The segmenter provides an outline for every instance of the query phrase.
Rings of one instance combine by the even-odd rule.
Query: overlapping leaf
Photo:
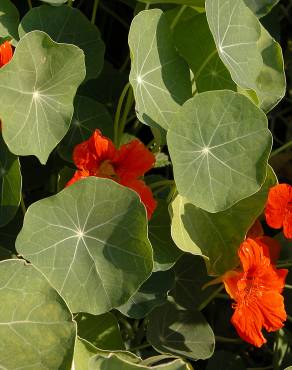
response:
[[[209,213],[197,207],[190,203],[184,198],[178,195],[172,204],[172,211],[173,215],[172,224],[172,236],[178,247],[187,252],[197,255],[202,255],[207,258],[207,265],[210,274],[221,274],[235,267],[238,263],[237,252],[239,246],[244,239],[248,230],[252,225],[255,220],[261,213],[265,205],[269,188],[277,182],[273,170],[269,170],[265,183],[259,192],[248,198],[244,199],[226,211],[215,213]]]
[[[207,21],[205,13],[200,15],[196,12],[189,9],[187,19],[180,21],[174,29],[174,41],[180,53],[187,61],[193,73],[197,91],[200,92],[212,90],[218,90],[225,89],[236,90],[236,86],[232,79],[228,70],[220,59],[211,33]]]
[[[85,55],[86,73],[86,79],[96,78],[99,74],[103,66],[103,63],[105,47],[100,35],[100,33],[96,26],[90,23],[83,13],[74,7],[66,6],[55,7],[45,5],[33,8],[25,15],[21,22],[19,29],[19,34],[21,38],[25,33],[35,30],[45,31],[54,41],[62,43],[74,44],[83,50]]]
[[[0,298],[2,303],[0,314],[0,367],[4,369],[18,369],[27,368],[45,370],[70,370],[76,333],[76,329],[70,311],[65,303],[40,272],[33,267],[20,260],[9,260],[0,263],[0,279],[1,283]]]
[[[77,337],[75,345],[74,354],[74,359],[72,365],[72,369],[70,370],[88,370],[89,362],[91,358],[95,356],[98,352],[98,349],[92,345],[92,344],[81,338]]]
[[[285,79],[282,53],[280,45],[273,39],[260,23],[256,17],[249,8],[245,5],[244,0],[206,0],[206,9],[207,19],[212,33],[221,59],[228,69],[234,81],[240,86],[245,89],[251,89],[256,93],[259,105],[264,111],[269,111],[281,100],[285,93]]]
[[[72,161],[72,153],[76,145],[89,138],[95,129],[100,129],[103,135],[109,137],[113,137],[113,124],[111,116],[103,105],[92,99],[81,96],[76,96],[74,103],[74,113],[69,130],[59,146],[59,151],[62,157],[67,160]]]
[[[0,201],[0,227],[5,225],[15,216],[20,202],[21,194],[21,184],[22,182],[18,157],[14,155],[9,151],[0,134]]]
[[[25,216],[23,228],[16,241],[16,247],[19,253],[39,268],[64,298],[73,312],[86,312],[96,314],[101,314],[126,302],[130,297],[148,277],[152,270],[152,249],[147,237],[147,222],[145,208],[141,203],[136,193],[108,179],[89,177],[75,183],[58,194],[35,203],[29,208]]]
[[[207,92],[197,95],[184,104],[180,110],[175,122],[171,126],[167,135],[167,140],[174,171],[174,175],[179,193],[195,205],[209,212],[218,212],[229,208],[237,202],[257,192],[265,181],[268,156],[271,149],[272,139],[271,134],[267,127],[267,119],[263,112],[254,105],[244,95],[227,91]]]
[[[13,43],[14,45],[18,39],[18,34],[19,14],[18,10],[15,6],[10,0],[1,0],[0,5],[0,38],[11,38]]]
[[[269,12],[270,12],[273,7],[280,1],[278,0],[244,0],[245,3],[259,18],[264,16],[265,15]]]
[[[169,3],[167,4],[172,3],[182,5],[194,6],[199,7],[204,7],[205,5],[205,0],[139,0],[142,2],[150,4],[155,4],[160,3],[158,4]]]
[[[199,311],[193,310],[185,310],[170,302],[168,302],[162,306],[156,308],[149,316],[149,322],[147,336],[148,340],[155,349],[160,352],[174,354],[196,360],[210,358],[213,352],[215,344],[215,340],[213,332],[204,317]]]
[[[191,87],[189,70],[187,65],[177,52],[173,44],[170,29],[166,17],[161,10],[155,9],[141,12],[133,19],[129,35],[129,41],[132,63],[130,77],[130,81],[133,87],[136,104],[136,108],[139,119],[143,122],[149,125],[160,125],[163,129],[168,129],[170,123],[176,114],[181,104],[185,102],[191,95]],[[179,79],[174,77],[179,75]]]
[[[84,78],[85,74],[84,57],[83,52],[77,47],[73,45],[58,44],[53,41],[44,32],[34,31],[24,36],[19,42],[12,61],[0,70],[0,114],[3,125],[3,137],[10,150],[15,154],[24,155],[34,154],[40,159],[41,163],[45,163],[50,153],[67,132],[73,113],[73,101],[77,88]]]

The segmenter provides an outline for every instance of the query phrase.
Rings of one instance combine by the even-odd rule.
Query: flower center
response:
[[[110,160],[104,160],[100,165],[98,171],[98,176],[100,177],[111,178],[117,180],[117,175],[115,172],[114,166],[111,164]]]

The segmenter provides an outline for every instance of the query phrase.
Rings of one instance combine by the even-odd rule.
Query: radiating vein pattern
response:
[[[39,268],[64,298],[73,312],[87,312],[95,314],[100,314],[124,303],[147,278],[152,270],[152,250],[147,237],[147,224],[144,207],[135,193],[111,180],[90,177],[74,184],[57,195],[35,203],[28,211],[25,220],[23,229],[17,240],[18,251]]]
[[[53,149],[61,140],[69,128],[73,112],[73,101],[77,88],[84,78],[85,74],[84,57],[83,53],[78,47],[71,45],[58,44],[52,41],[45,33],[38,31],[33,31],[23,37],[16,48],[14,56],[11,62],[0,70],[0,97],[1,119],[3,123],[3,138],[10,149],[14,154],[26,155],[35,154],[44,164]]]
[[[49,370],[67,369],[72,360],[76,331],[72,316],[66,304],[41,273],[32,266],[20,260],[8,260],[0,263],[0,298],[2,303],[0,311],[0,369],[30,369]]]
[[[245,96],[229,91],[220,91],[216,92],[206,92],[198,95],[184,104],[178,114],[177,120],[178,124],[172,124],[167,135],[170,154],[173,163],[175,180],[180,194],[184,196],[192,203],[210,212],[217,212],[228,208],[240,200],[253,194],[259,190],[265,179],[268,155],[271,149],[271,135],[267,127],[267,120],[263,112],[254,106]]]
[[[187,65],[175,50],[171,36],[171,32],[167,21],[162,11],[155,9],[141,12],[133,19],[129,35],[129,43],[131,51],[132,64],[131,66],[130,81],[134,90],[137,114],[141,121],[149,125],[157,124],[167,129],[171,120],[178,110],[180,105],[186,101],[191,95],[191,87],[189,70]],[[179,79],[174,77],[179,75]]]

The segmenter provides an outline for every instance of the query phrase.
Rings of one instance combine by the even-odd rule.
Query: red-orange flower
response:
[[[271,227],[277,229],[283,227],[283,232],[286,238],[291,239],[292,237],[292,186],[288,184],[280,184],[271,188],[269,192],[265,213],[267,224]]]
[[[0,67],[1,67],[8,63],[12,58],[13,54],[13,50],[11,45],[9,41],[6,41],[0,45]]]
[[[89,176],[93,176],[109,178],[123,185],[128,187],[137,192],[146,208],[149,220],[156,207],[157,203],[153,197],[151,190],[140,178],[148,171],[152,168],[155,162],[155,156],[137,139],[133,140],[129,143],[121,146],[120,149],[116,149],[114,145],[110,139],[103,136],[99,130],[95,130],[93,134],[88,140],[81,143],[76,146],[73,152],[73,159],[75,164],[78,169],[75,173],[72,179],[68,182],[66,186],[70,185],[81,178]]]
[[[281,294],[284,287],[286,277],[288,270],[275,268],[269,249],[272,247],[274,258],[278,255],[279,245],[271,243],[272,238],[262,237],[253,239],[248,237],[241,245],[238,252],[242,267],[242,270],[230,271],[224,275],[223,280],[226,290],[231,297],[236,302],[233,306],[235,310],[231,320],[241,338],[250,343],[258,347],[262,346],[266,341],[262,333],[263,328],[269,331],[275,331],[283,327],[283,323],[286,319],[286,315],[283,296]],[[278,248],[278,251],[274,250]]]

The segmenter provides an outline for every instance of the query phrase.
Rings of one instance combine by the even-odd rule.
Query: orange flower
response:
[[[283,323],[286,319],[286,315],[283,296],[281,294],[284,287],[286,276],[289,270],[283,269],[276,269],[269,251],[272,247],[273,254],[273,258],[276,258],[279,252],[279,244],[271,242],[273,239],[266,237],[253,238],[247,238],[241,245],[238,252],[242,267],[241,270],[227,272],[223,277],[223,280],[226,290],[230,296],[235,302],[234,307],[235,311],[231,320],[241,338],[246,341],[258,347],[262,346],[266,341],[262,333],[262,327],[268,331],[275,331],[283,327]]]
[[[12,58],[13,54],[13,50],[11,45],[9,41],[6,41],[0,45],[0,67],[1,67],[8,63]]]
[[[277,229],[283,227],[283,232],[286,238],[291,239],[292,237],[292,186],[287,184],[280,184],[271,188],[269,192],[268,199],[265,212],[266,220],[267,224],[271,227]]]
[[[148,171],[152,168],[155,162],[155,156],[145,147],[143,143],[136,139],[127,144],[122,145],[118,151],[112,142],[109,138],[103,136],[99,130],[95,130],[93,134],[88,140],[81,143],[76,146],[73,153],[73,159],[75,164],[78,169],[75,173],[72,179],[68,182],[66,186],[70,185],[81,178],[89,176],[93,176],[109,178],[121,184],[130,188],[138,193],[147,210],[148,219],[150,219],[156,207],[157,203],[153,197],[151,190],[140,178]]]

